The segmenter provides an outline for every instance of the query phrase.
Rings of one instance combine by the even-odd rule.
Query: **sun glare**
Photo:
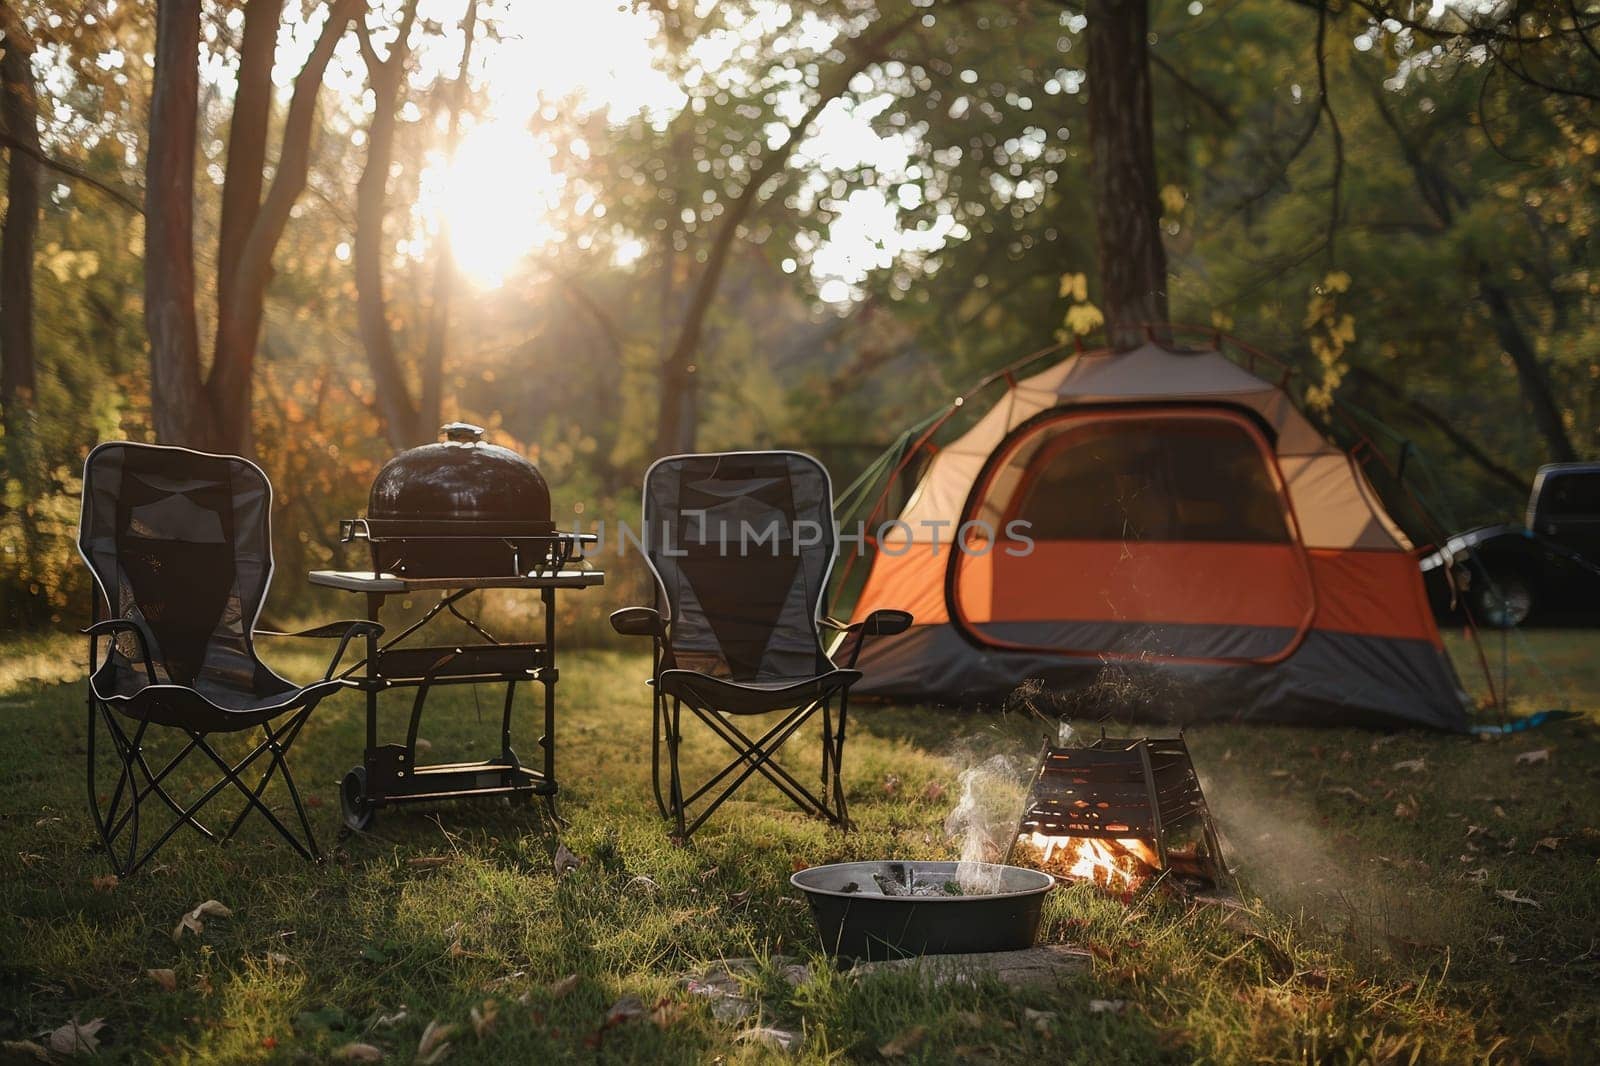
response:
[[[550,219],[565,181],[551,169],[549,143],[525,131],[516,132],[491,124],[472,129],[462,140],[453,163],[437,157],[423,175],[419,208],[429,229],[436,234],[447,227],[453,253],[461,273],[480,287],[491,288],[501,285],[523,259],[560,236]]]

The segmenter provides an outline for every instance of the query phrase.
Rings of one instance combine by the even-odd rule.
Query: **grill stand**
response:
[[[1205,850],[1200,866],[1213,887],[1221,888],[1230,876],[1221,853],[1220,843],[1181,731],[1175,738],[1111,738],[1104,735],[1084,747],[1053,746],[1046,739],[1030,778],[1028,795],[1004,861],[1009,866],[1024,832],[1042,831],[1046,836],[1101,839],[1140,839],[1152,845],[1159,859],[1158,875],[1170,871],[1169,837],[1174,833],[1197,828]]]
[[[440,591],[440,599],[412,624],[384,641],[369,633],[365,657],[341,675],[366,694],[366,745],[363,762],[348,773],[341,784],[341,804],[346,824],[353,830],[366,831],[380,807],[477,796],[510,795],[542,798],[553,820],[561,822],[554,799],[559,789],[555,768],[557,683],[555,606],[557,590],[599,586],[605,581],[603,572],[584,569],[517,577],[409,579],[363,571],[312,571],[312,584],[365,595],[368,620],[377,621],[389,595]],[[450,685],[502,685],[506,686],[501,725],[499,758],[476,762],[418,765],[416,744],[427,697],[435,687]],[[458,611],[457,605],[468,596],[488,588],[538,590],[544,609],[543,640],[534,642],[501,642]],[[542,758],[540,768],[524,766],[512,746],[511,723],[517,684],[527,681],[540,684],[543,691],[543,733],[538,740]],[[405,744],[379,744],[379,697],[385,690],[414,688]],[[453,615],[484,639],[480,644],[402,645],[445,613]]]

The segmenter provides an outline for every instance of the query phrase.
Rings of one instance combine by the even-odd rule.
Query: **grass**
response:
[[[83,798],[83,707],[74,644],[9,644],[0,667],[0,699],[9,733],[0,753],[0,929],[0,1040],[25,1041],[74,1019],[104,1018],[100,1061],[323,1062],[357,1041],[409,1063],[430,1021],[454,1024],[450,1062],[878,1061],[900,1036],[906,1062],[1381,1062],[1566,1061],[1593,1057],[1600,1037],[1600,732],[1593,712],[1600,690],[1594,633],[1532,633],[1508,649],[1523,707],[1571,704],[1590,716],[1495,741],[1335,730],[1206,726],[1188,734],[1247,905],[1242,912],[1149,893],[1121,900],[1088,885],[1058,889],[1048,900],[1042,939],[1083,945],[1093,954],[1086,972],[1054,988],[1014,992],[989,983],[931,988],[901,975],[855,982],[818,959],[808,911],[786,881],[795,866],[875,856],[948,857],[956,847],[942,832],[964,765],[999,751],[1026,763],[1041,726],[1025,717],[866,707],[854,714],[845,770],[858,831],[843,836],[782,806],[771,789],[753,789],[724,809],[688,847],[671,846],[649,795],[649,724],[641,655],[574,651],[561,664],[562,843],[585,861],[561,878],[551,868],[558,839],[535,808],[484,801],[381,817],[371,834],[340,838],[336,783],[362,746],[358,699],[344,695],[321,708],[292,758],[329,862],[309,867],[258,826],[224,850],[180,834],[148,872],[108,886]],[[790,1055],[745,1038],[684,989],[683,979],[729,957],[759,960],[744,978],[764,1024],[800,1035]],[[434,759],[481,757],[494,739],[498,703],[445,691],[423,727]],[[174,941],[179,916],[209,898],[234,912]],[[647,1017],[604,1027],[608,1009],[632,995]],[[280,656],[292,677],[316,671],[310,651]],[[810,964],[809,978],[795,985],[783,973],[790,957]],[[523,754],[533,752],[532,702],[523,705]],[[701,744],[693,762],[708,767],[717,750]],[[172,970],[172,991],[146,973]],[[1541,681],[1530,656],[1552,667]]]

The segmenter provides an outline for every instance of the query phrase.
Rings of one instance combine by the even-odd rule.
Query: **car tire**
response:
[[[1534,596],[1531,583],[1522,575],[1515,573],[1489,574],[1487,580],[1475,581],[1471,596],[1475,618],[1482,626],[1495,629],[1512,629],[1524,624],[1534,610]]]

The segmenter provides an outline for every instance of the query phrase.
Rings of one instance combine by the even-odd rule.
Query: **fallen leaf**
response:
[[[1091,1013],[1108,1013],[1120,1015],[1126,1011],[1128,1005],[1126,1000],[1113,1000],[1091,999],[1087,1007]]]
[[[610,1027],[628,1022],[644,1016],[647,1012],[645,1005],[638,996],[623,996],[607,1012],[604,1023],[606,1027]]]
[[[788,1052],[795,1049],[800,1044],[800,1038],[798,1033],[773,1027],[752,1027],[743,1030],[735,1035],[734,1040],[740,1043],[756,1043]]]
[[[1508,901],[1521,904],[1530,905],[1536,908],[1542,907],[1536,900],[1519,895],[1516,890],[1508,889],[1504,890],[1496,890],[1495,895]]]
[[[571,851],[563,844],[558,844],[553,860],[554,869],[558,876],[562,876],[582,865],[583,859]]]
[[[453,861],[453,856],[446,855],[415,856],[407,860],[407,865],[413,868],[437,868],[448,864]]]
[[[431,741],[425,738],[418,737],[415,743],[415,750],[419,753],[426,753],[430,751],[433,746]]]
[[[1541,850],[1555,851],[1559,849],[1562,842],[1562,838],[1554,837],[1545,837],[1539,839],[1535,844],[1532,850],[1535,853]]]
[[[291,965],[293,960],[288,956],[284,954],[275,952],[268,952],[265,957],[269,964],[276,966],[287,966]]]
[[[47,1044],[50,1050],[58,1054],[71,1055],[82,1053],[94,1054],[100,1045],[96,1034],[106,1025],[102,1018],[97,1018],[85,1023],[79,1023],[75,1018],[48,1034]]]
[[[1413,773],[1421,773],[1426,771],[1426,763],[1424,758],[1416,758],[1418,759],[1400,761],[1393,764],[1393,770],[1404,770]]]
[[[882,787],[882,792],[886,795],[892,796],[898,793],[901,785],[901,778],[896,774],[891,772],[886,774],[883,780]]]
[[[675,1024],[682,1016],[685,1010],[684,1003],[667,998],[662,998],[657,1004],[651,1014],[651,1020],[659,1029],[666,1029]]]
[[[1470,871],[1465,875],[1467,880],[1472,883],[1481,885],[1486,883],[1489,877],[1489,871],[1485,868],[1480,868]]]
[[[476,1036],[481,1039],[493,1031],[498,1018],[499,1006],[497,1001],[491,998],[484,1001],[481,1005],[470,1010],[469,1016]]]
[[[450,1050],[449,1038],[457,1027],[453,1024],[442,1024],[436,1019],[429,1022],[419,1042],[415,1061],[426,1066],[442,1061]]]
[[[1396,805],[1394,812],[1395,818],[1408,819],[1414,819],[1418,813],[1418,804],[1415,796],[1408,796]]]
[[[1535,765],[1549,762],[1550,749],[1544,748],[1526,751],[1516,756],[1515,763],[1519,765]]]
[[[1024,1007],[1023,1012],[1023,1020],[1039,1033],[1050,1033],[1058,1012],[1038,1010]]]
[[[378,1028],[390,1028],[406,1020],[408,1016],[408,1012],[404,1008],[392,1014],[380,1014],[375,1023]]]
[[[1285,769],[1273,769],[1268,772],[1268,776],[1275,779],[1288,779],[1291,775],[1290,771]]]
[[[230,918],[233,913],[230,908],[216,900],[212,899],[203,902],[182,916],[172,935],[174,941],[180,940],[186,930],[198,936],[204,930],[204,918]]]
[[[575,990],[580,979],[578,974],[572,973],[550,984],[546,990],[551,999],[560,999],[565,997]]]
[[[1331,787],[1327,790],[1330,794],[1343,796],[1364,804],[1368,802],[1365,796],[1352,787],[1346,786],[1341,786],[1337,787]]]
[[[928,783],[920,794],[920,801],[931,804],[941,802],[946,794],[946,786],[942,781],[934,780]]]
[[[104,893],[114,890],[119,885],[119,877],[114,874],[96,875],[92,880],[92,887],[95,892]]]
[[[176,979],[175,970],[168,968],[153,968],[146,971],[147,976],[164,990],[168,992],[176,991]]]
[[[350,1062],[369,1063],[382,1061],[383,1055],[382,1051],[373,1045],[362,1043],[351,1043],[343,1046],[336,1053],[336,1058],[342,1061]]]
[[[926,1026],[917,1025],[898,1034],[888,1042],[878,1048],[879,1054],[886,1058],[893,1058],[902,1057],[922,1044],[926,1036]]]
[[[22,1056],[26,1056],[47,1064],[53,1061],[49,1052],[46,1048],[32,1041],[8,1041],[0,1041],[0,1052],[4,1052],[10,1058],[18,1058]]]

